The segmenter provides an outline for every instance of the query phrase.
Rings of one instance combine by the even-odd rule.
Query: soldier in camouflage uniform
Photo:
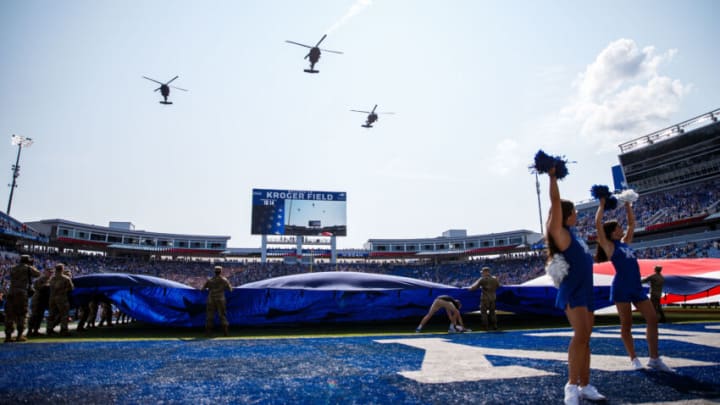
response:
[[[490,275],[490,267],[482,267],[482,277],[475,282],[469,289],[471,291],[477,290],[478,288],[482,288],[481,303],[480,309],[483,326],[487,332],[490,323],[493,329],[497,330],[496,305],[496,291],[500,285],[500,284],[496,278]],[[488,320],[488,311],[489,313],[489,323]]]
[[[16,326],[18,331],[16,341],[20,342],[28,340],[23,335],[28,309],[28,290],[31,284],[32,278],[40,276],[40,271],[31,265],[31,260],[29,255],[22,255],[19,264],[13,267],[10,271],[10,285],[5,306],[5,342],[12,342],[12,334]]]
[[[226,308],[225,291],[231,291],[232,288],[228,280],[221,275],[222,270],[222,266],[215,266],[214,271],[216,275],[206,281],[202,288],[204,290],[209,290],[207,301],[206,318],[206,335],[210,335],[212,329],[214,324],[215,313],[217,312],[220,318],[220,322],[225,336],[228,336],[228,328],[229,324],[226,317]]]
[[[52,276],[53,271],[49,268],[46,268],[42,275],[36,279],[33,285],[35,292],[31,299],[31,315],[29,320],[28,329],[29,329],[28,336],[32,337],[40,335],[39,331],[45,312],[49,307],[50,286],[49,281]]]
[[[650,299],[652,303],[660,322],[666,323],[665,315],[660,301],[661,301],[664,283],[664,276],[661,274],[662,266],[656,266],[654,269],[655,273],[641,280],[642,283],[650,283]]]
[[[69,294],[74,288],[71,278],[64,273],[64,264],[57,264],[55,268],[55,274],[50,280],[51,293],[50,294],[50,310],[47,328],[47,335],[55,333],[53,329],[59,323],[61,326],[61,334],[65,336],[69,335],[68,322],[70,306],[69,299]]]

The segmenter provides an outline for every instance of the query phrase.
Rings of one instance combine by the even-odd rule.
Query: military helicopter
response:
[[[321,55],[321,51],[329,52],[339,54],[344,53],[340,51],[335,51],[324,49],[319,48],[320,43],[327,37],[326,33],[317,43],[315,46],[311,46],[292,41],[286,40],[287,43],[289,43],[305,47],[310,49],[309,53],[305,56],[305,60],[309,58],[310,64],[310,69],[304,69],[304,72],[309,73],[319,73],[319,70],[315,70],[314,66],[319,60]]]
[[[365,124],[361,125],[362,127],[367,128],[373,128],[372,124],[376,121],[378,120],[378,114],[394,114],[394,112],[380,112],[376,113],[375,111],[378,105],[376,104],[372,110],[373,111],[351,110],[349,111],[356,112],[364,113],[368,114]]]
[[[176,76],[165,83],[159,81],[145,76],[141,76],[144,78],[160,85],[161,86],[157,88],[153,91],[160,91],[165,101],[158,101],[162,104],[169,105],[174,103],[167,100],[170,93],[170,87],[179,90],[184,91],[188,91],[188,90],[174,86],[170,86],[170,83],[177,79],[180,76]]]

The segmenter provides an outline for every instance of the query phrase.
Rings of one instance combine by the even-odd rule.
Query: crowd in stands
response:
[[[42,234],[26,225],[26,224],[15,219],[0,211],[0,233],[17,235],[21,235],[26,238],[39,241],[46,242],[48,240],[47,236]]]
[[[197,288],[201,287],[207,278],[211,276],[213,264],[221,264],[227,277],[234,286],[275,277],[311,272],[337,271],[346,272],[350,271],[401,276],[413,278],[461,287],[470,285],[479,277],[483,266],[490,266],[502,284],[518,284],[543,274],[544,260],[542,253],[536,252],[490,259],[441,264],[410,264],[399,261],[387,263],[357,262],[346,262],[334,264],[325,263],[305,264],[288,264],[281,262],[262,263],[245,261],[241,262],[177,261],[167,260],[151,261],[129,258],[114,258],[103,256],[76,256],[34,255],[35,265],[40,269],[53,268],[56,263],[63,263],[74,277],[91,274],[104,273],[126,273],[153,276],[175,281]],[[4,272],[16,263],[15,259],[0,260],[0,268]]]
[[[281,262],[260,263],[255,261],[224,261],[220,262],[173,260],[148,261],[135,258],[119,258],[79,255],[74,256],[34,255],[36,267],[42,269],[54,267],[56,263],[64,263],[74,277],[99,273],[127,273],[154,276],[182,283],[194,288],[200,288],[212,272],[213,264],[221,264],[227,277],[234,287],[252,282],[276,277],[310,272],[343,271],[363,272],[408,277],[458,287],[467,287],[480,277],[482,267],[489,266],[502,285],[518,285],[544,274],[545,254],[539,251],[489,258],[477,258],[466,261],[437,264],[427,263],[406,263],[401,261],[385,262],[340,262],[336,264],[323,263],[307,264],[288,264]],[[673,245],[640,248],[636,250],[638,258],[692,258],[709,257],[720,258],[720,240],[701,242],[692,242]],[[0,270],[4,273],[17,262],[16,257],[3,255],[0,259]]]
[[[636,251],[637,256],[642,259],[651,259],[655,258],[659,259],[684,258],[720,258],[720,239],[715,241],[695,242],[691,242],[675,245],[657,246],[638,249]]]
[[[720,209],[720,177],[706,181],[663,191],[655,192],[640,196],[638,200],[632,205],[636,218],[636,230],[655,225],[665,224],[684,219],[707,215]],[[577,229],[580,235],[587,239],[593,240],[595,233],[594,221],[597,205],[593,205],[585,209],[578,209]],[[617,209],[606,212],[606,218],[611,217],[619,222],[626,229],[626,214],[623,206],[620,202]]]

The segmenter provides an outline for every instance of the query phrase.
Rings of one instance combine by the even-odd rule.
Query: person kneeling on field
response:
[[[441,309],[445,309],[447,314],[450,319],[451,323],[449,330],[450,333],[459,333],[471,330],[470,329],[466,329],[459,311],[462,305],[460,301],[448,295],[441,295],[434,300],[427,314],[422,319],[419,325],[416,329],[416,333],[420,333],[427,322],[431,319],[433,315]]]

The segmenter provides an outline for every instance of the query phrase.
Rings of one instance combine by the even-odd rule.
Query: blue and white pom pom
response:
[[[562,179],[569,174],[566,164],[568,160],[563,157],[557,156],[551,156],[547,154],[542,150],[539,150],[534,157],[534,164],[530,168],[540,174],[548,173],[551,168],[555,168],[555,177],[558,179]]]
[[[608,186],[604,185],[593,185],[590,190],[593,198],[599,200],[604,197],[605,201],[604,208],[606,210],[612,210],[616,208],[618,200],[611,193]]]
[[[626,202],[634,203],[639,198],[639,194],[633,190],[631,189],[626,189],[617,195],[616,197],[619,201]]]
[[[561,283],[567,275],[569,269],[569,265],[562,254],[557,253],[553,255],[552,260],[546,265],[545,269],[546,273],[552,280],[555,287],[559,287]]]

